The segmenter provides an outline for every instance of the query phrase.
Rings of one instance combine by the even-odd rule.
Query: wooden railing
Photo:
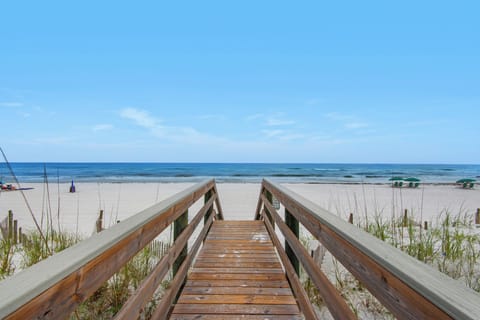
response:
[[[457,281],[452,279],[328,212],[306,199],[278,184],[264,179],[261,189],[255,219],[263,219],[281,257],[292,288],[307,319],[316,319],[311,310],[308,299],[298,279],[299,263],[301,263],[304,269],[319,291],[332,315],[337,319],[353,319],[355,316],[335,288],[315,263],[298,239],[300,223],[350,272],[395,316],[400,319],[480,319],[480,295]],[[285,219],[282,218],[272,204],[274,197],[285,207]],[[285,236],[285,250],[282,246],[275,233],[275,225]]]
[[[170,269],[173,268],[174,276],[171,285],[154,312],[154,317],[158,319],[166,318],[169,310],[186,278],[188,268],[210,227],[214,219],[224,219],[214,179],[194,186],[141,212],[134,216],[94,236],[39,263],[0,283],[0,319],[64,319],[69,317],[79,304],[87,299],[115,273],[121,269],[133,256],[152,241],[163,231],[173,223],[174,227],[174,242],[167,255],[162,258],[117,314],[115,319],[136,319]],[[205,198],[204,205],[188,224],[188,210],[201,196]],[[187,249],[188,240],[203,218],[204,225],[191,249]]]

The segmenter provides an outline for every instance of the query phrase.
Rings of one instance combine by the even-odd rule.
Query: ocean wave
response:
[[[268,176],[275,177],[323,177],[326,175],[318,174],[312,174],[304,173],[306,174],[284,173],[273,173],[275,174],[271,174]]]

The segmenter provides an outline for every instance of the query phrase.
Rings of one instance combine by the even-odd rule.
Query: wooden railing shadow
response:
[[[255,218],[263,220],[280,255],[288,278],[301,308],[307,319],[316,319],[307,296],[300,283],[298,277],[300,263],[318,290],[334,319],[352,319],[356,317],[336,289],[323,273],[320,267],[315,263],[299,240],[299,227],[300,223],[359,281],[398,319],[480,319],[480,295],[462,284],[363,231],[321,208],[308,200],[280,185],[268,180],[263,180]],[[283,220],[272,204],[275,198],[284,206],[285,212]],[[276,225],[286,239],[283,247],[274,229]]]
[[[136,319],[171,268],[174,276],[170,286],[154,312],[155,318],[165,318],[183,285],[189,268],[214,219],[224,220],[214,179],[198,184],[153,206],[122,222],[13,276],[0,283],[0,319],[67,319],[78,305],[89,297],[128,262],[131,258],[173,223],[174,229],[174,242],[167,255],[162,258],[117,314],[114,319]],[[205,204],[188,223],[188,209],[203,196]],[[204,225],[190,250],[187,249],[188,241],[196,228],[203,219]]]

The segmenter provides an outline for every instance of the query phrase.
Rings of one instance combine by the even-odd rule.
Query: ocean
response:
[[[79,182],[195,182],[208,178],[214,178],[219,182],[259,182],[265,177],[279,182],[300,183],[387,183],[389,178],[396,176],[420,178],[424,183],[453,183],[460,178],[480,178],[480,165],[432,164],[354,164],[324,163],[320,164],[304,163],[160,163],[11,163],[12,168],[20,183],[37,182],[44,182],[44,167],[49,181],[56,181],[67,182],[73,180]],[[0,179],[5,183],[14,182],[6,163],[0,163]]]

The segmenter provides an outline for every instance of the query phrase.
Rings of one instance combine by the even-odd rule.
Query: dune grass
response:
[[[463,211],[454,215],[447,210],[443,210],[435,221],[430,222],[428,230],[424,230],[422,224],[416,220],[413,214],[399,218],[385,218],[382,214],[377,214],[367,220],[361,218],[357,220],[356,225],[365,231],[449,276],[462,282],[468,287],[480,293],[480,234],[474,223],[474,215]],[[384,319],[394,319],[393,315],[350,273],[332,256],[327,252],[319,263],[324,271],[356,314],[361,318]],[[301,277],[311,301],[323,310],[325,309],[324,301],[306,274],[304,272]],[[304,235],[303,243],[308,244],[313,237]]]
[[[154,240],[151,244],[147,246],[138,253],[124,266],[107,281],[90,297],[77,308],[69,319],[111,319],[120,309],[134,291],[138,288],[142,281],[153,269],[153,268],[166,252],[167,246],[163,245],[160,241]],[[148,302],[139,319],[149,319],[160,299],[164,290],[168,286],[169,281],[165,280],[149,302]]]

